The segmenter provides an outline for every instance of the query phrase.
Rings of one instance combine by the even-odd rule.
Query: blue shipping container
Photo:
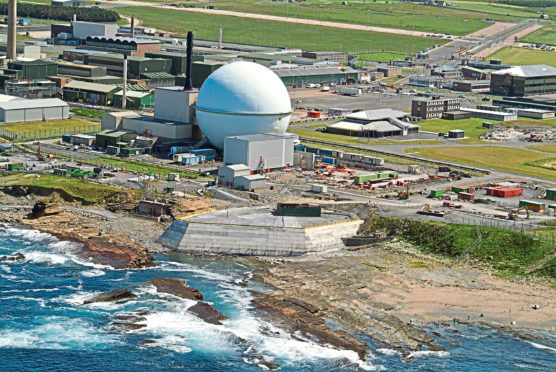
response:
[[[216,155],[216,151],[215,149],[207,148],[203,148],[201,149],[194,149],[189,151],[189,153],[199,155],[211,155],[215,156]]]
[[[62,137],[62,141],[65,142],[69,142],[67,143],[71,142],[71,136],[69,135],[63,135]]]
[[[333,156],[333,150],[325,149],[320,149],[319,154],[329,156]]]
[[[333,165],[336,164],[336,159],[334,158],[326,157],[322,157],[321,161],[324,163],[333,164]]]

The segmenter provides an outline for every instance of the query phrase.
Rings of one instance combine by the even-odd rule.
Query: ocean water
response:
[[[156,257],[159,267],[138,270],[116,270],[82,260],[73,254],[77,247],[72,243],[60,241],[47,234],[4,225],[0,229],[0,255],[22,252],[27,258],[22,262],[12,263],[0,262],[0,350],[2,371],[44,370],[133,371],[162,370],[215,371],[258,371],[266,369],[264,361],[279,365],[282,371],[339,371],[378,370],[437,371],[441,370],[470,371],[551,371],[556,370],[556,335],[544,334],[550,339],[533,343],[521,340],[495,330],[459,325],[457,334],[444,327],[431,327],[428,331],[443,334],[439,342],[448,348],[446,352],[416,352],[404,357],[397,352],[368,340],[369,350],[366,360],[360,360],[355,353],[317,344],[312,341],[295,338],[261,320],[250,306],[251,294],[235,282],[250,277],[250,269],[227,261],[195,258],[184,255],[160,255]],[[185,279],[188,285],[199,289],[210,303],[229,318],[220,326],[207,324],[186,310],[195,302],[159,293],[152,287],[140,283],[153,277],[168,277]],[[83,300],[95,294],[117,288],[128,288],[138,294],[138,298],[122,303],[102,303],[82,305]],[[147,310],[144,329],[125,331],[111,324],[115,315],[130,314]],[[256,283],[250,283],[250,288],[259,289]]]

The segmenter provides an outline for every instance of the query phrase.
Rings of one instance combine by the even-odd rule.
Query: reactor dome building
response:
[[[195,107],[198,125],[203,133],[212,144],[219,149],[223,149],[225,137],[252,134],[272,133],[281,134],[285,132],[289,123],[292,110],[289,95],[286,88],[280,78],[268,68],[252,62],[238,61],[223,66],[210,75],[202,85]]]

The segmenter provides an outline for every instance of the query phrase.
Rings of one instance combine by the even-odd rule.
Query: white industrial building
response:
[[[246,191],[249,191],[266,187],[266,176],[258,174],[252,174],[254,175],[239,176],[234,179],[234,188]]]
[[[500,121],[506,121],[517,120],[517,114],[515,113],[484,110],[479,109],[467,108],[462,107],[460,110],[462,111],[471,113],[471,116],[475,118],[480,118],[489,120]]]
[[[337,122],[327,125],[327,132],[331,133],[369,138],[373,138],[389,136],[403,136],[414,133],[418,133],[419,126],[403,120],[408,117],[407,113],[400,111],[387,108],[388,109],[381,109],[362,111],[349,114],[343,119]]]
[[[245,164],[251,170],[261,170],[283,168],[294,165],[293,155],[294,151],[294,143],[297,138],[294,134],[284,133],[286,134],[258,134],[227,137],[224,140],[224,164]]]
[[[124,129],[137,133],[169,140],[187,140],[192,138],[193,130],[193,122],[195,110],[194,106],[198,95],[198,90],[184,91],[182,87],[160,87],[155,89],[155,103],[154,116],[144,115],[140,115],[132,111],[107,113],[102,116],[102,129]]]
[[[71,22],[72,28],[73,37],[76,39],[85,39],[90,36],[116,36],[118,29],[118,24],[113,24],[78,21]]]
[[[49,98],[47,99],[18,99],[7,101],[0,101],[0,121],[5,123],[35,121],[65,119],[69,118],[69,108],[68,104],[61,100],[56,98]]]
[[[235,178],[243,176],[247,176],[251,174],[251,169],[244,164],[235,164],[229,165],[222,166],[218,168],[218,184],[222,186],[229,186],[233,187]]]

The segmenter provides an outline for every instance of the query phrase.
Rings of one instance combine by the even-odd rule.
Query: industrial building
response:
[[[452,89],[456,91],[467,92],[490,92],[490,80],[455,80],[452,85]]]
[[[458,120],[467,119],[472,117],[471,113],[459,110],[454,110],[456,111],[447,111],[442,114],[442,119],[451,120]]]
[[[63,100],[71,102],[78,102],[87,103],[100,106],[109,106],[113,104],[114,100],[114,94],[121,89],[115,85],[91,83],[82,81],[74,80],[65,85],[63,89]]]
[[[144,109],[152,107],[154,104],[154,94],[150,92],[146,91],[131,91],[126,91],[126,107],[130,109]],[[121,107],[122,105],[123,90],[114,93],[114,106]]]
[[[473,67],[467,66],[463,66],[462,69],[462,73],[463,77],[467,79],[486,80],[490,80],[490,78],[492,70],[486,69],[481,69]]]
[[[74,134],[70,136],[70,143],[74,145],[78,145],[91,146],[94,144],[96,137],[91,135],[79,134]]]
[[[74,39],[78,39],[83,40],[90,36],[94,36],[115,37],[117,32],[118,28],[117,24],[101,23],[92,22],[76,21],[71,22],[72,35]]]
[[[555,118],[556,113],[553,111],[534,109],[519,109],[518,108],[517,113],[519,117],[524,117],[543,120]]]
[[[349,58],[349,54],[345,52],[331,51],[303,51],[301,56],[304,58],[313,59],[320,62],[322,61],[326,61],[342,63],[347,63]]]
[[[556,93],[556,68],[545,65],[529,65],[525,66],[517,66],[497,71],[491,74],[491,93],[506,96],[516,96],[521,97],[526,96],[546,94],[552,94]]]
[[[461,104],[459,99],[449,98],[440,98],[438,97],[430,98],[419,97],[412,100],[412,105],[411,116],[415,117],[419,117],[425,120],[432,119],[441,118],[444,112],[452,111],[456,111],[460,109]]]
[[[471,113],[472,117],[485,119],[489,120],[500,121],[506,121],[517,120],[517,115],[513,113],[506,112],[502,112],[487,110],[476,109],[470,108],[461,108],[461,111],[463,111]]]
[[[337,84],[354,83],[358,81],[358,72],[350,67],[340,67],[325,65],[283,67],[277,65],[270,68],[282,81],[285,85],[290,86],[303,87],[310,83],[330,84],[331,83]]]
[[[538,109],[543,110],[552,111],[556,112],[556,98],[542,97],[504,97],[493,99],[493,104],[500,106],[504,108],[513,108],[534,109]]]
[[[345,247],[342,239],[353,237],[356,233],[363,221],[348,212],[339,212],[323,211],[319,217],[305,216],[280,216],[267,206],[257,208],[236,208],[214,211],[177,220],[162,234],[158,241],[165,247],[172,250],[202,254],[210,253],[217,254],[275,256],[294,256],[307,255],[339,250]]]
[[[96,134],[95,142],[97,147],[101,149],[106,149],[109,147],[119,147],[122,145],[126,145],[138,135],[133,132],[124,130],[114,130],[106,129]]]
[[[67,76],[76,77],[103,77],[107,75],[107,71],[106,67],[102,66],[93,66],[68,62],[57,62],[58,66],[58,74]]]
[[[86,1],[74,0],[52,0],[51,3],[52,6],[57,6],[76,7],[82,7],[86,5]]]
[[[161,50],[161,44],[160,40],[111,35],[101,36],[90,35],[85,38],[85,44],[87,49],[126,54],[129,56],[143,57],[146,52],[156,52]]]
[[[407,83],[411,86],[424,87],[430,88],[428,87],[435,87],[438,83],[442,81],[442,79],[438,77],[432,76],[410,76],[409,79],[409,83]]]
[[[258,134],[226,137],[224,141],[224,151],[223,160],[225,165],[234,164],[246,164],[251,171],[261,170],[285,168],[293,165],[294,142],[298,136],[286,133],[284,134]]]
[[[390,136],[408,135],[414,133],[418,133],[419,126],[407,122],[402,120],[408,117],[408,113],[390,109],[378,109],[374,110],[362,111],[349,114],[343,119],[337,122],[327,125],[326,131],[329,133],[346,135],[367,138],[376,138]]]
[[[49,98],[45,99],[36,99],[32,100],[28,99],[19,99],[8,101],[0,102],[0,122],[6,123],[48,120],[66,119],[69,118],[69,108],[67,103],[59,99],[53,98]]]
[[[243,164],[231,164],[229,165],[225,165],[218,168],[218,183],[220,186],[233,187],[235,178],[242,176],[246,176],[251,174],[251,169],[247,165]]]
[[[448,138],[451,139],[461,139],[465,137],[464,131],[459,129],[455,129],[453,130],[449,130],[448,134]]]

